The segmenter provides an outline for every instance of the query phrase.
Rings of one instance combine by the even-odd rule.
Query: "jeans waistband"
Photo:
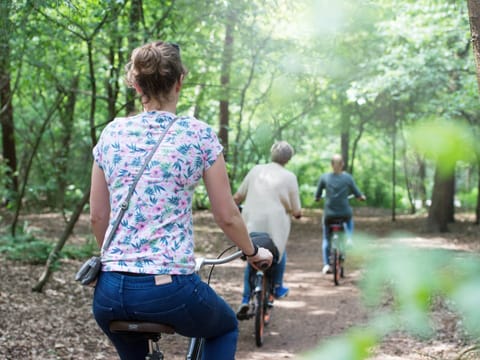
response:
[[[149,276],[153,276],[153,274],[137,273],[126,272],[118,271],[114,271],[114,273],[115,273],[126,276],[141,277]]]
[[[109,282],[113,281],[118,282],[120,281],[124,284],[129,284],[129,286],[137,287],[141,287],[147,284],[163,285],[173,283],[179,284],[185,281],[191,281],[198,276],[195,274],[178,275],[160,274],[143,274],[114,271],[111,272],[103,272],[103,275],[105,275],[104,279]]]

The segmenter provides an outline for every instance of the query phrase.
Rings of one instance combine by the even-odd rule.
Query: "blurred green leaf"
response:
[[[412,127],[407,137],[411,143],[418,151],[426,157],[437,162],[443,174],[446,175],[454,169],[456,162],[460,161],[471,162],[475,160],[476,148],[476,138],[469,127],[461,121],[456,122],[443,120],[434,120],[428,122],[419,124]]]

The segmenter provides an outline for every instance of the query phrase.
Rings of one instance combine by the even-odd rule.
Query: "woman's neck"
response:
[[[150,98],[147,102],[143,103],[144,111],[165,111],[170,112],[175,114],[176,112],[176,108],[178,97],[170,96],[166,97],[162,100],[164,101],[158,101],[160,100],[154,98]]]
[[[170,102],[161,104],[156,102],[150,101],[149,102],[144,104],[144,111],[150,112],[153,111],[164,111],[174,113],[176,113],[176,104]]]

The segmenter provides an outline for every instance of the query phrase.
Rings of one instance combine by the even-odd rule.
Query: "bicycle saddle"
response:
[[[169,325],[165,324],[149,322],[137,321],[114,320],[110,322],[109,327],[111,332],[138,333],[143,333],[156,334],[163,333],[172,334],[175,332],[174,328]]]

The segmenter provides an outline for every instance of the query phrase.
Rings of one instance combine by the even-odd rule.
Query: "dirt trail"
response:
[[[291,289],[288,298],[276,301],[272,320],[267,329],[264,346],[258,349],[255,345],[253,320],[241,321],[237,360],[299,359],[301,354],[315,347],[322,341],[340,333],[353,326],[364,324],[368,319],[368,311],[362,306],[357,283],[361,275],[361,269],[348,269],[348,259],[346,277],[340,286],[334,287],[331,276],[321,275],[320,212],[309,212],[302,220],[293,222],[291,237],[287,248],[288,258],[284,284]],[[5,359],[117,359],[114,351],[96,325],[91,315],[91,302],[92,290],[78,285],[73,281],[73,276],[79,265],[79,261],[64,261],[42,294],[32,293],[30,289],[41,274],[44,267],[14,263],[0,257],[0,358]],[[454,315],[442,310],[438,315],[444,324],[436,338],[425,344],[401,334],[393,334],[376,352],[375,360],[415,360],[437,355],[442,359],[454,359],[448,354],[457,354],[467,345],[459,335]],[[397,229],[409,230],[414,229],[417,234],[408,239],[420,245],[425,244],[467,250],[473,247],[472,239],[476,237],[478,226],[456,226],[464,232],[451,233],[446,237],[434,237],[423,231],[424,218],[418,217],[401,217],[394,223],[390,222],[388,216],[376,210],[356,209],[356,230],[383,236]],[[241,297],[244,264],[239,260],[215,269],[212,285],[236,310]],[[216,256],[230,244],[214,224],[210,213],[202,212],[195,215],[196,237],[199,254]],[[33,230],[55,235],[61,232],[60,220],[54,216],[31,216],[29,221]],[[186,340],[176,335],[168,335],[163,338],[166,359],[184,359]],[[85,241],[85,237],[89,232],[86,217],[82,217],[71,242]]]

